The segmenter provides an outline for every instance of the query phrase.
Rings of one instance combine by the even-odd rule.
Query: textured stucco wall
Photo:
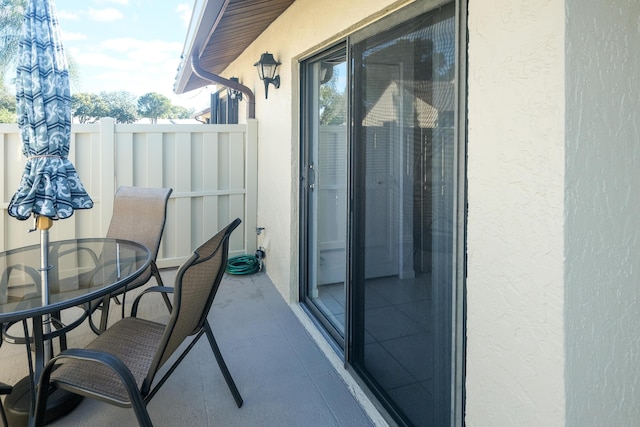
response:
[[[639,182],[638,105],[638,60],[634,48],[638,43],[638,8],[635,1],[603,2],[596,0],[469,0],[468,107],[468,232],[466,425],[475,426],[629,425],[638,419],[638,334],[637,285],[640,268],[638,241],[640,197],[631,185]],[[351,32],[362,20],[410,1],[359,0],[337,4],[336,0],[299,0],[224,73],[234,75],[256,92],[259,124],[259,225],[267,227],[259,242],[267,248],[267,271],[285,299],[297,300],[298,161],[298,58],[329,42],[335,34]],[[266,49],[284,64],[279,68],[283,86],[277,90],[271,87],[268,101],[252,65]]]
[[[567,0],[567,9],[566,220],[566,352],[567,426],[636,426],[640,424],[640,253],[640,108],[640,3],[636,0],[609,1],[591,0]]]
[[[564,0],[503,0],[481,1],[469,0],[468,95],[468,234],[466,420],[467,426],[561,426],[564,422],[563,269],[564,128]]]
[[[333,0],[298,0],[269,27],[224,73],[225,77],[237,76],[243,84],[251,88],[256,95],[256,116],[259,128],[258,155],[258,226],[266,228],[257,242],[266,248],[266,270],[276,286],[289,302],[297,301],[298,291],[298,219],[299,145],[299,85],[297,65],[299,58],[335,41],[338,33],[343,36],[361,25],[413,1],[363,0],[340,2]],[[269,87],[269,98],[265,100],[263,83],[258,79],[254,64],[266,50],[282,63],[279,69],[281,88]]]

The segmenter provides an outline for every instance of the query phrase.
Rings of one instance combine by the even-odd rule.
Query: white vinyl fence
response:
[[[257,123],[254,119],[243,125],[163,125],[117,124],[110,118],[104,118],[97,124],[73,124],[70,157],[95,205],[92,209],[76,211],[70,219],[55,221],[50,233],[50,241],[82,237],[105,236],[111,216],[115,190],[122,185],[145,187],[169,187],[174,189],[169,202],[165,229],[158,258],[158,266],[163,267],[177,266],[200,244],[237,216],[244,222],[231,236],[230,256],[247,253],[252,254],[256,251],[257,169]],[[39,232],[28,233],[33,224],[32,220],[20,221],[8,215],[7,206],[18,186],[25,162],[17,125],[0,124],[0,163],[3,167],[0,177],[1,207],[4,216],[0,224],[0,251],[39,243]]]

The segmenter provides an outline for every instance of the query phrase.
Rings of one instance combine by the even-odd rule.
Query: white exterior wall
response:
[[[557,426],[564,424],[563,259],[564,132],[564,0],[496,0],[485,2],[470,0],[469,4],[468,147],[468,239],[467,320],[466,421],[469,426]]]
[[[638,107],[640,80],[630,75],[640,69],[632,44],[638,37],[638,7],[633,0],[627,0],[612,8],[607,2],[570,0],[469,0],[468,101],[468,239],[466,394],[465,422],[470,426],[630,425],[638,421],[638,378],[640,346],[636,330],[639,323],[638,297],[640,215],[640,193],[630,186],[639,182]],[[257,243],[266,248],[266,270],[282,294],[291,302],[297,301],[298,289],[299,73],[297,61],[411,1],[369,0],[298,0],[224,72],[256,91],[259,132],[259,174],[258,225],[265,228]],[[265,50],[280,60],[281,89],[270,87],[268,101],[253,65]]]
[[[637,426],[640,422],[640,336],[640,321],[640,162],[640,58],[637,53],[640,43],[640,3],[636,0],[605,1],[593,0],[567,0],[567,6],[566,221],[566,370],[567,426]]]

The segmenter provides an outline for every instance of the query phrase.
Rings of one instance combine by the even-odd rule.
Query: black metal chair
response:
[[[238,407],[242,406],[243,401],[224,361],[207,320],[207,316],[224,273],[228,257],[230,233],[242,222],[236,219],[196,250],[178,269],[173,288],[159,286],[147,289],[134,300],[131,316],[120,320],[100,335],[84,349],[67,349],[51,360],[44,369],[40,377],[34,421],[35,426],[44,426],[47,394],[39,391],[47,390],[51,384],[68,391],[124,407],[133,407],[140,426],[153,426],[146,406],[199,339],[206,334],[215,357]],[[166,325],[142,319],[136,317],[141,297],[151,292],[173,293],[173,301],[168,306],[171,312]],[[154,381],[159,370],[184,341],[191,337],[191,341],[159,380]]]

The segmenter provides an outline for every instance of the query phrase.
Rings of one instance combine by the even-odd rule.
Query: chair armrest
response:
[[[142,297],[143,296],[150,293],[161,293],[165,302],[165,304],[170,313],[172,310],[172,306],[167,294],[171,294],[175,291],[173,287],[159,286],[154,286],[146,289],[136,297],[133,303],[131,313],[131,317],[137,317],[138,306]]]
[[[11,393],[11,392],[13,388],[12,386],[2,382],[0,382],[0,395],[5,395]]]
[[[25,265],[19,264],[9,266],[4,270],[0,276],[0,287],[9,290],[9,283],[13,270],[24,271],[33,281],[33,286],[36,290],[39,289],[40,285],[41,276],[39,271],[31,267]]]
[[[88,253],[93,260],[96,265],[98,262],[98,255],[92,249],[84,247],[76,247],[76,248],[64,250],[65,251],[57,251],[56,258],[60,258],[64,256],[69,254],[73,254],[75,257],[80,251],[84,251]]]
[[[48,390],[49,386],[51,373],[62,359],[72,359],[90,361],[104,365],[113,371],[120,379],[128,391],[131,402],[138,400],[142,403],[142,399],[140,395],[137,391],[138,387],[134,377],[129,368],[117,357],[109,353],[95,350],[73,348],[63,351],[48,362],[41,374],[39,385],[39,390]],[[36,403],[36,412],[42,414],[44,411],[44,400],[38,392]],[[86,381],[92,381],[88,377]],[[78,388],[83,385],[77,384]]]
[[[160,272],[154,260],[151,260],[149,267],[151,274],[155,279],[158,285],[163,288],[164,284],[161,277]],[[130,288],[128,284],[118,295],[122,294],[122,318],[126,317],[125,316],[125,309],[126,295]],[[164,301],[165,299],[165,304],[169,307],[171,306],[170,302],[166,296],[167,295],[163,295]],[[142,286],[142,283],[139,283],[136,287]],[[148,280],[144,282],[147,283]],[[171,308],[168,309],[171,311]]]

